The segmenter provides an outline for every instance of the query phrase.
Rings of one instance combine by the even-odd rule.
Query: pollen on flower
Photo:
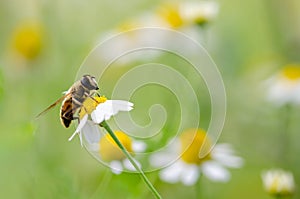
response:
[[[204,158],[200,158],[199,155],[202,146],[206,147],[210,147],[210,146],[206,144],[204,146],[204,140],[209,141],[204,130],[200,129],[190,129],[181,134],[180,139],[182,155],[181,158],[184,162],[191,164],[200,164],[205,161],[211,159],[210,154],[206,155]]]
[[[108,161],[117,160],[121,160],[125,158],[126,157],[124,154],[109,134],[107,134],[103,137],[102,137],[99,143],[99,153],[103,160]],[[126,149],[129,152],[133,152],[132,147],[132,141],[130,137],[123,132],[119,131],[115,131],[114,133],[119,140]]]
[[[83,118],[83,116],[87,114],[91,114],[96,108],[98,104],[103,103],[108,99],[104,96],[100,96],[100,97],[97,96],[92,98],[90,97],[86,98],[82,105],[82,106],[79,112],[79,118]]]
[[[285,67],[282,71],[282,75],[286,78],[293,81],[294,80],[300,80],[300,66],[296,65],[289,65]]]

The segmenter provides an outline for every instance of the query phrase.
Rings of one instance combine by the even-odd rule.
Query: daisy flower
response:
[[[169,27],[174,28],[178,28],[183,26],[194,25],[203,25],[215,19],[218,13],[219,7],[217,3],[212,1],[188,1],[177,4],[169,4],[162,6],[158,9],[158,14],[161,18],[165,20],[168,25],[169,23]]]
[[[300,65],[287,65],[280,71],[275,75],[266,81],[266,86],[268,87],[267,96],[268,100],[280,106],[286,104],[300,104]]]
[[[286,171],[279,169],[271,169],[273,170],[269,170],[262,173],[262,179],[265,190],[270,194],[276,196],[288,196],[293,194],[294,192],[295,187],[293,175],[291,172]]]
[[[117,145],[113,139],[110,134],[102,134],[100,131],[99,126],[103,121],[108,120],[115,115],[120,111],[129,111],[133,109],[133,104],[127,101],[117,100],[108,100],[104,97],[97,97],[92,98],[88,98],[85,100],[79,113],[80,122],[75,132],[69,139],[71,141],[75,134],[79,134],[81,144],[84,144],[88,151],[97,159],[101,162],[107,162],[113,173],[118,174],[122,173],[125,169],[131,171],[136,171],[136,170],[125,155]],[[128,152],[132,154],[142,152],[144,151],[146,147],[145,143],[131,139],[128,135],[121,131],[115,131],[114,134],[122,144]],[[89,114],[91,116],[91,120],[88,119]],[[137,162],[136,162],[139,166],[141,165]]]
[[[98,160],[103,163],[109,166],[114,174],[119,174],[126,170],[127,171],[137,171],[133,166],[129,160],[117,145],[109,134],[103,135],[100,131],[99,126],[88,120],[86,124],[81,130],[83,137],[83,142],[88,151]],[[128,135],[121,131],[115,131],[114,133],[118,139],[129,153],[133,155],[137,153],[144,152],[146,148],[146,143],[130,138]],[[139,167],[141,167],[140,163],[135,160]]]
[[[95,158],[102,162],[104,161],[109,162],[109,165],[114,173],[118,174],[125,170],[136,171],[146,184],[152,193],[157,198],[161,198],[160,195],[144,173],[139,162],[132,157],[133,153],[142,152],[145,148],[145,144],[133,140],[124,133],[120,131],[113,132],[109,126],[105,121],[109,119],[120,111],[129,111],[133,109],[133,103],[121,100],[108,100],[104,97],[97,96],[87,98],[83,103],[82,107],[78,113],[80,121],[76,130],[69,140],[70,140],[77,134],[79,134],[81,144],[84,143],[88,151],[93,154]],[[108,132],[104,136],[100,135],[99,126],[101,126]],[[91,120],[88,119],[89,115],[91,116]]]
[[[117,36],[109,40],[106,47],[99,50],[99,56],[105,61],[109,61],[109,62],[118,58],[117,62],[121,65],[125,65],[128,63],[135,61],[140,61],[151,60],[158,57],[163,53],[159,50],[140,49],[138,48],[158,46],[164,48],[168,48],[168,45],[173,45],[165,42],[169,40],[170,35],[167,34],[160,31],[153,33],[153,31],[131,31],[135,29],[146,28],[165,28],[178,30],[192,37],[197,40],[199,40],[199,31],[197,25],[202,25],[208,23],[214,19],[218,13],[218,5],[216,2],[206,1],[193,1],[191,2],[185,2],[174,4],[164,4],[159,6],[156,10],[148,11],[126,21],[115,28],[99,36],[98,43],[102,43],[113,36]],[[134,52],[127,53],[131,50],[134,50]]]
[[[243,164],[243,159],[234,155],[234,151],[229,144],[217,144],[212,151],[203,157],[199,156],[201,148],[210,149],[209,141],[205,131],[201,129],[191,129],[182,133],[179,138],[176,138],[171,141],[165,151],[157,153],[150,157],[150,164],[155,167],[162,167],[175,160],[171,165],[164,168],[160,171],[159,175],[162,180],[169,183],[173,183],[182,182],[185,186],[194,185],[202,174],[212,181],[223,182],[227,182],[230,178],[230,174],[226,167],[233,168],[240,168]]]
[[[119,100],[108,100],[104,97],[98,97],[98,96],[91,98],[91,97],[86,99],[83,103],[82,107],[79,112],[79,119],[80,121],[77,127],[77,128],[73,134],[69,139],[70,142],[76,134],[79,134],[81,145],[82,143],[82,134],[80,133],[84,126],[87,124],[89,116],[90,115],[93,123],[97,124],[101,124],[104,121],[108,120],[119,112],[122,111],[131,111],[133,108],[133,103],[127,101]]]

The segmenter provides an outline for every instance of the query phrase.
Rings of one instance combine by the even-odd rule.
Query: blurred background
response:
[[[86,56],[103,36],[118,29],[125,22],[147,13],[152,12],[165,3],[174,5],[184,1],[132,0],[128,1],[94,0],[89,1],[69,0],[64,1],[32,0],[21,1],[13,0],[0,0],[0,7],[0,125],[1,129],[0,148],[0,193],[3,198],[149,198],[153,197],[138,175],[129,174],[113,175],[110,170],[95,160],[80,146],[78,138],[68,143],[68,138],[75,130],[74,126],[68,129],[62,127],[59,120],[59,106],[37,121],[33,118],[48,105],[56,100],[73,83],[79,68]],[[296,0],[255,0],[249,1],[221,0],[216,2],[219,7],[217,16],[203,26],[198,24],[200,39],[220,70],[226,88],[227,98],[227,113],[225,125],[219,141],[231,143],[239,155],[244,158],[245,164],[243,168],[231,171],[232,179],[227,183],[215,183],[205,179],[201,182],[204,198],[220,199],[233,198],[273,198],[264,191],[260,172],[272,168],[281,168],[291,171],[294,175],[296,186],[300,181],[299,134],[300,105],[291,104],[279,106],[267,100],[264,82],[279,71],[284,66],[291,63],[300,63],[300,2]],[[177,111],[171,112],[176,101],[170,93],[149,87],[147,92],[138,92],[133,98],[134,104],[142,104],[146,112],[152,101],[148,95],[155,93],[162,97],[169,115],[173,115],[167,122],[163,129],[168,134],[177,123]],[[156,171],[147,175],[164,198],[196,198],[195,187],[184,186],[180,184],[167,184],[158,178]],[[197,87],[201,114],[201,127],[206,129],[210,119],[209,97],[205,85]],[[101,92],[110,97],[112,85],[119,75],[133,66],[135,62],[116,68],[110,72],[116,75],[106,79],[106,85],[101,85]],[[138,110],[132,114],[141,124],[147,124],[149,117],[142,115],[143,111]],[[177,61],[164,56],[162,61],[171,65]],[[300,198],[297,188],[293,198]]]

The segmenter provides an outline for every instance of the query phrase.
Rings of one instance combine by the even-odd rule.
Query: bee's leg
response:
[[[83,108],[87,114],[88,111],[84,105],[82,103],[82,105],[78,113],[79,115],[81,110]],[[73,118],[76,119],[77,119],[79,124],[80,120],[80,117],[76,116],[76,117]]]
[[[96,102],[97,104],[98,102],[94,97],[90,95],[91,96],[87,96]]]
[[[102,95],[98,94],[100,93],[95,90],[92,90],[94,91],[90,91],[92,92],[86,96],[90,96],[97,95],[99,97]]]
[[[99,97],[101,96],[99,92],[96,91],[93,93]]]
[[[80,118],[76,116],[77,117],[73,117],[72,120],[77,120],[78,124],[80,122]]]

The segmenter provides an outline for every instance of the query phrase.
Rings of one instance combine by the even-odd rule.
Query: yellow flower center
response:
[[[99,153],[103,160],[108,161],[117,160],[121,160],[125,158],[126,157],[109,134],[106,134],[105,136],[100,139],[99,146]],[[123,132],[119,131],[115,131],[115,134],[116,136],[126,149],[129,152],[133,152],[132,149],[132,141],[130,137],[128,136]]]
[[[23,25],[17,28],[14,33],[13,40],[13,45],[17,52],[18,52],[26,58],[29,59],[34,59],[40,52],[42,45],[42,28],[36,24],[23,24]]]
[[[79,112],[79,118],[82,119],[84,115],[89,114],[91,114],[96,108],[98,104],[103,103],[107,100],[107,98],[103,96],[99,97],[98,96],[94,97],[90,97],[86,98],[82,105],[82,106]]]
[[[282,71],[282,75],[286,78],[293,81],[294,80],[300,80],[300,66],[298,65],[289,65],[285,67]]]
[[[274,178],[272,183],[269,188],[269,193],[273,195],[278,195],[285,196],[290,195],[292,194],[292,190],[288,187],[285,186],[287,185],[283,185],[282,179],[278,176]]]
[[[183,24],[183,20],[181,16],[180,15],[179,10],[179,6],[177,5],[166,5],[159,9],[158,11],[158,15],[168,23],[172,28],[176,28],[182,26]]]
[[[200,150],[210,149],[210,142],[208,145],[207,142],[204,146],[204,141],[209,142],[208,138],[206,137],[206,133],[204,130],[200,129],[191,129],[186,131],[180,136],[180,138],[182,155],[181,158],[184,162],[191,164],[200,164],[205,161],[211,159],[210,154],[209,154],[202,158],[199,157],[200,153]]]

